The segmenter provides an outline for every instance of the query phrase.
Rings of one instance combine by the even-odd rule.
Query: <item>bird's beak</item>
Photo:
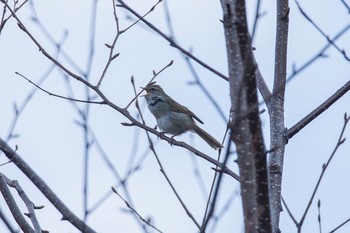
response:
[[[146,94],[140,96],[143,97],[144,97],[148,95],[149,93],[148,89],[144,87],[141,87],[141,90],[142,88],[145,92],[146,90]]]

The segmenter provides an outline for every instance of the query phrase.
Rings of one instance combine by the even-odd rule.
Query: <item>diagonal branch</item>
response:
[[[287,80],[287,82],[290,82],[292,80],[299,74],[304,70],[309,67],[317,60],[320,58],[325,58],[326,56],[325,52],[331,47],[331,43],[329,41],[319,52],[312,57],[302,65],[298,68],[293,67],[292,73],[289,76]],[[335,42],[339,39],[347,32],[348,32],[350,28],[350,24],[347,24],[344,28],[339,31],[332,39],[333,42]]]
[[[317,31],[319,31],[326,40],[337,50],[342,54],[347,61],[350,61],[350,59],[346,54],[345,50],[340,48],[339,47],[339,46],[335,44],[335,42],[331,39],[330,38],[316,23],[312,20],[310,16],[308,16],[306,12],[303,10],[301,6],[297,0],[294,0],[298,7],[298,8],[303,16],[315,27]]]
[[[123,1],[121,0],[117,0],[120,2],[120,6],[126,9],[134,15],[144,23],[150,28],[170,43],[170,45],[176,48],[186,55],[187,56],[195,61],[202,66],[220,77],[225,80],[228,81],[228,77],[227,77],[207,64],[202,61],[191,53],[176,43],[173,39],[169,37],[165,34],[159,29],[148,21],[133,9],[129,6]]]
[[[1,173],[0,176],[0,190],[12,214],[14,218],[19,226],[23,231],[23,232],[34,233],[39,233],[33,229],[26,220],[23,215],[9,189],[6,182],[5,178]]]
[[[336,145],[331,154],[329,158],[325,164],[323,164],[321,173],[317,182],[314,189],[306,208],[301,219],[300,220],[297,226],[298,228],[298,232],[301,232],[301,228],[303,224],[307,214],[315,197],[317,191],[324,175],[329,165],[334,157],[334,156],[342,144],[345,142],[344,133],[350,120],[350,117],[345,114],[344,115],[344,123],[340,134]]]
[[[293,126],[287,131],[287,139],[291,138],[307,125],[315,119],[325,111],[344,95],[346,93],[350,90],[350,81],[349,81],[345,84],[324,102],[310,113]]]
[[[110,101],[100,89],[96,86],[87,81],[83,78],[76,74],[72,72],[66,67],[49,54],[41,45],[35,37],[27,30],[25,26],[17,16],[11,9],[8,5],[7,6],[13,14],[13,16],[17,21],[20,27],[38,47],[45,57],[46,57],[55,64],[62,70],[71,77],[75,79],[88,87],[94,91],[102,100],[105,104],[117,111],[127,118],[132,123],[128,123],[122,124],[128,126],[136,126],[146,130],[152,133],[162,139],[172,143],[174,145],[182,147],[190,151],[196,155],[219,167],[225,173],[237,180],[239,180],[239,176],[227,167],[222,164],[221,162],[214,159],[210,156],[205,154],[191,146],[183,142],[180,142],[166,136],[165,135],[135,119],[129,112],[126,108],[122,108]],[[172,63],[170,62],[167,66],[168,66]]]
[[[63,216],[62,220],[63,219],[68,221],[78,229],[83,232],[88,233],[95,233],[95,231],[87,225],[74,214],[59,198],[39,176],[35,172],[15,151],[11,149],[9,145],[4,141],[0,137],[0,149],[6,156],[10,160],[30,179],[33,183],[44,195],[56,208]]]
[[[126,205],[132,212],[133,213],[143,222],[154,229],[155,230],[160,233],[162,233],[162,231],[158,229],[158,228],[153,225],[148,221],[141,216],[132,206],[133,205],[130,205],[128,201],[123,198],[117,191],[113,186],[112,189],[113,193],[115,193],[118,197],[122,199]]]

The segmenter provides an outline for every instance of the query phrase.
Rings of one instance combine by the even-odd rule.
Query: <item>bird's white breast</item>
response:
[[[167,133],[175,135],[181,134],[189,130],[190,130],[194,123],[193,119],[191,117],[184,113],[176,112],[172,111],[168,111],[167,113],[157,118],[156,117],[157,123],[157,124],[161,130]]]

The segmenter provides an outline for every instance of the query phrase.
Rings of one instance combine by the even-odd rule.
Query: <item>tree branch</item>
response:
[[[310,113],[293,126],[287,131],[287,139],[291,138],[295,135],[307,125],[315,119],[325,111],[344,95],[346,93],[350,90],[350,81],[349,81],[345,84],[324,102]]]
[[[83,232],[88,233],[95,233],[95,231],[78,218],[59,198],[48,186],[34,171],[29,165],[24,162],[18,154],[7,145],[5,141],[0,138],[0,150],[3,151],[7,158],[13,162],[33,183],[44,195],[56,208],[63,216],[63,219],[68,221],[78,229]]]
[[[245,1],[241,0],[233,1],[222,0],[221,3],[224,15],[223,20],[226,41],[228,64],[230,83],[231,107],[231,118],[230,127],[232,131],[232,135],[231,139],[235,142],[237,150],[240,174],[241,194],[243,206],[245,232],[271,232],[271,226],[269,196],[269,190],[265,147],[264,143],[258,106],[257,89],[258,70],[252,50],[251,43],[251,39],[248,31],[247,24]]]
[[[270,154],[269,165],[269,176],[271,195],[272,232],[276,233],[280,232],[279,227],[280,212],[282,211],[281,201],[281,197],[284,151],[286,142],[285,137],[284,114],[284,105],[285,95],[286,77],[287,55],[288,36],[289,16],[289,5],[288,0],[277,0],[276,38],[275,45],[275,70],[274,77],[273,92],[269,101],[267,104],[270,120],[270,147],[272,150]]]
[[[20,210],[7,185],[5,178],[0,173],[0,190],[15,220],[19,226],[23,231],[23,232],[34,233],[40,233],[36,231],[28,224],[28,223],[24,217]]]
[[[119,3],[120,1],[120,6],[126,9],[130,12],[147,25],[147,26],[158,34],[170,43],[171,46],[176,48],[186,55],[187,56],[195,61],[202,66],[220,77],[225,80],[228,81],[228,77],[227,77],[207,64],[202,61],[191,53],[186,50],[179,45],[171,38],[166,35],[160,30],[155,26],[148,21],[129,6],[123,1],[122,0],[118,0]]]

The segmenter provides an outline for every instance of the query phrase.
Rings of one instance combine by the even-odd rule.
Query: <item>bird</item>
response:
[[[223,145],[212,136],[196,124],[195,120],[200,123],[203,124],[202,120],[190,110],[186,107],[180,104],[174,100],[168,95],[165,92],[160,86],[152,83],[143,88],[147,92],[144,96],[148,106],[148,108],[155,118],[158,126],[162,132],[173,135],[171,139],[176,136],[186,132],[191,131],[195,133],[201,137],[205,142],[215,150],[223,148]]]

